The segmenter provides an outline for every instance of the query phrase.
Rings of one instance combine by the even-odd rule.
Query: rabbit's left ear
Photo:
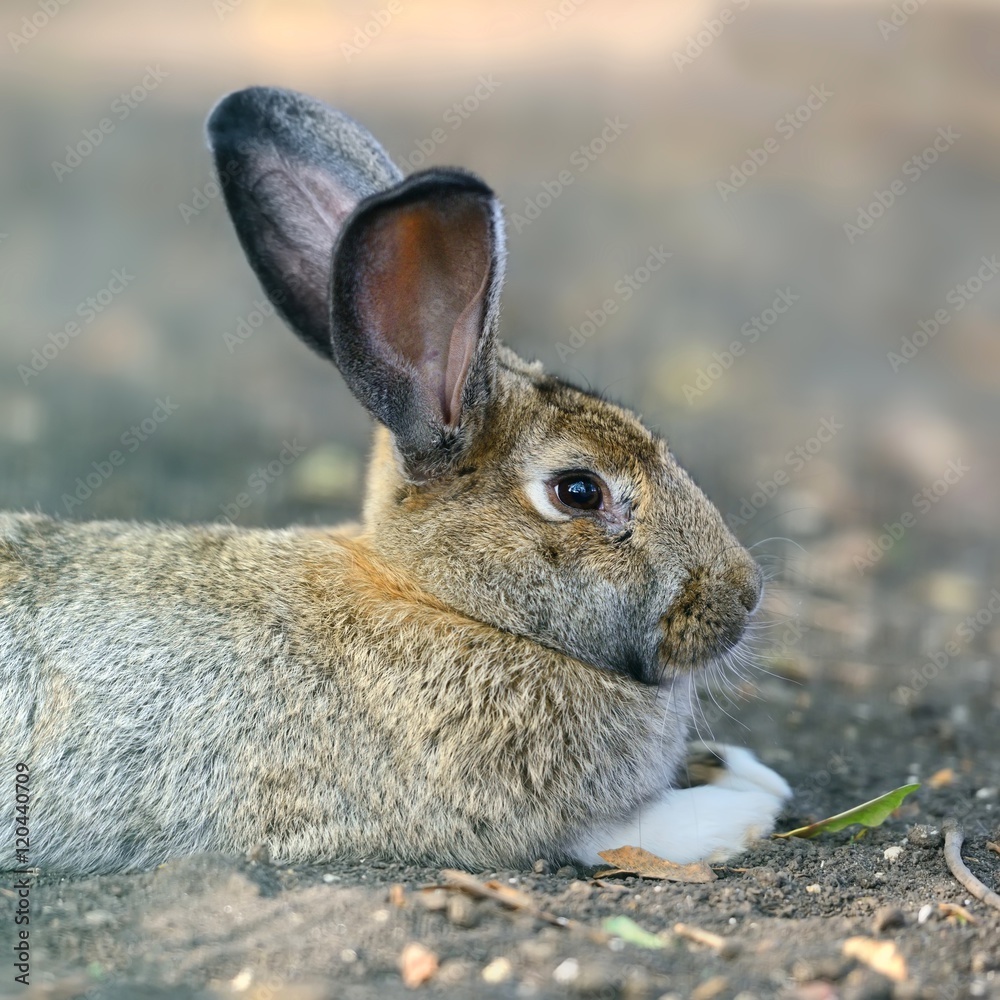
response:
[[[353,393],[393,434],[400,451],[415,477],[429,475],[446,464],[474,415],[484,407],[492,393],[497,361],[497,329],[505,253],[501,209],[491,189],[477,177],[457,169],[434,169],[415,174],[403,182],[362,202],[346,223],[334,250],[331,298],[331,339],[334,359]]]

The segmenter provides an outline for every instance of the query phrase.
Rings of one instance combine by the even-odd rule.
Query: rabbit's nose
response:
[[[682,667],[696,667],[721,655],[738,643],[742,637],[750,616],[756,608],[761,597],[762,579],[760,568],[746,555],[729,561],[713,573],[702,565],[691,570],[684,585],[660,623],[662,633],[661,658],[666,663]]]
[[[750,558],[746,557],[728,568],[724,574],[724,578],[734,589],[737,599],[748,614],[752,614],[758,607],[762,593],[763,578],[759,566]]]

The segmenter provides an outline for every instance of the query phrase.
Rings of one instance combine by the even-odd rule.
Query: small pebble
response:
[[[615,995],[617,984],[615,971],[604,963],[588,961],[580,963],[577,975],[573,981],[573,992],[578,995],[607,997]]]
[[[575,981],[579,974],[579,962],[574,958],[568,958],[558,965],[553,972],[553,979],[562,985],[566,985]]]
[[[446,890],[439,888],[435,888],[419,894],[420,901],[424,908],[432,912],[439,912],[444,911],[448,908],[449,894]]]
[[[930,904],[926,904],[919,909],[917,918],[918,924],[924,925],[934,912],[934,907]]]
[[[795,962],[791,971],[793,979],[800,983],[822,980],[833,982],[839,981],[849,974],[856,964],[854,960],[832,955],[809,960],[800,960]]]
[[[575,879],[578,877],[578,870],[573,865],[567,865],[558,869],[556,873],[558,876]]]
[[[885,849],[883,853],[884,858],[891,863],[896,863],[903,854],[903,848],[897,845],[893,845]]]
[[[998,793],[998,789],[995,787],[984,787],[977,790],[975,794],[975,797],[980,800],[985,800],[995,798]]]
[[[458,927],[469,928],[475,927],[479,920],[479,911],[474,901],[465,894],[456,893],[451,895],[447,903],[447,916],[450,922]]]
[[[975,974],[980,974],[990,972],[1000,967],[1000,957],[991,957],[989,953],[985,951],[978,951],[973,953],[971,960],[971,971]]]
[[[551,863],[546,859],[537,859],[533,865],[533,872],[537,874],[550,874],[552,871]]]
[[[438,959],[436,954],[418,942],[411,942],[405,946],[400,956],[399,965],[402,978],[405,985],[409,988],[414,988],[424,984],[432,978],[438,969]]]
[[[481,976],[484,981],[491,984],[498,984],[503,982],[511,977],[513,970],[511,962],[506,957],[499,957],[494,959],[485,966],[481,972]]]
[[[805,892],[812,894],[818,894],[822,892],[822,886],[819,884],[810,884],[805,887]]]

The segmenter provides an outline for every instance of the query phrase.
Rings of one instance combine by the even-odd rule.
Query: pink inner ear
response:
[[[460,422],[462,394],[482,331],[491,259],[488,207],[477,197],[461,194],[434,202],[419,203],[390,210],[375,222],[365,239],[367,256],[358,297],[359,320],[377,346],[407,363],[415,373],[423,394],[446,426],[455,426]]]

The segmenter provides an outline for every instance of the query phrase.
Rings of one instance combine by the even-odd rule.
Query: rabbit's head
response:
[[[246,254],[272,301],[299,335],[338,366],[351,390],[379,422],[365,511],[366,539],[375,550],[456,611],[645,682],[713,661],[738,643],[759,600],[762,580],[757,565],[725,527],[720,514],[671,456],[666,445],[627,410],[526,363],[499,342],[497,332],[505,250],[502,214],[493,192],[477,177],[456,169],[431,169],[403,179],[376,141],[356,123],[308,97],[274,88],[254,88],[229,95],[214,109],[207,126],[226,200]]]

